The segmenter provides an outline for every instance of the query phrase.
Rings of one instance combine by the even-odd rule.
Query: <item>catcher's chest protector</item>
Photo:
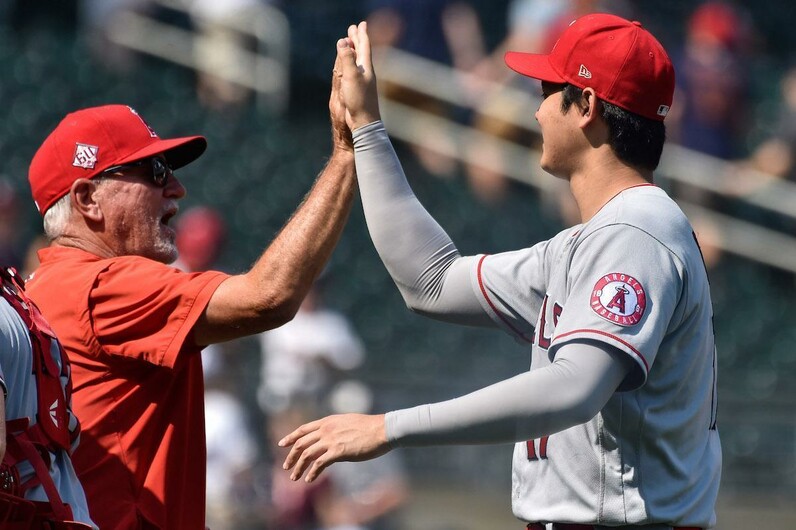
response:
[[[0,528],[11,530],[44,529],[62,530],[92,528],[88,525],[70,521],[73,517],[70,507],[63,503],[50,475],[50,452],[56,453],[62,450],[70,453],[72,443],[79,434],[79,423],[71,432],[69,428],[69,415],[67,407],[71,397],[71,381],[68,361],[62,349],[57,347],[61,367],[52,356],[52,345],[57,339],[38,309],[24,292],[24,283],[13,268],[0,268],[1,295],[18,314],[28,329],[32,348],[32,363],[37,389],[37,406],[36,423],[31,426],[29,418],[6,418],[6,453],[0,466]],[[41,485],[50,502],[37,502],[24,499],[26,490]],[[26,461],[34,468],[34,475],[22,484],[16,465]],[[62,378],[68,382],[63,387]]]

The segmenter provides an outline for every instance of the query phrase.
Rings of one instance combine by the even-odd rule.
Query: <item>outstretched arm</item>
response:
[[[278,327],[292,319],[311,286],[325,265],[340,236],[349,214],[355,189],[355,173],[353,149],[350,132],[345,120],[345,109],[340,98],[340,69],[336,62],[329,105],[333,132],[333,151],[330,159],[309,193],[288,222],[266,249],[249,272],[228,278],[215,291],[203,315],[193,328],[195,343],[205,345],[240,337]]]
[[[473,325],[494,326],[493,322],[482,308],[471,285],[470,275],[474,257],[461,257],[452,240],[418,201],[407,181],[402,168],[380,119],[376,86],[366,25],[349,27],[348,38],[339,40],[337,48],[338,58],[343,74],[341,94],[349,114],[349,125],[353,131],[358,180],[367,225],[375,247],[409,307],[413,310],[441,320]]]
[[[517,442],[551,434],[588,421],[602,409],[631,369],[633,362],[627,355],[604,344],[580,342],[566,344],[560,348],[552,365],[522,374],[453,400],[390,412],[385,415],[365,415],[349,414],[330,416],[301,426],[278,443],[281,447],[292,446],[283,466],[287,470],[292,470],[290,479],[297,480],[306,472],[306,481],[311,482],[329,465],[338,461],[360,461],[375,458],[398,446],[426,446],[448,444],[475,444]]]

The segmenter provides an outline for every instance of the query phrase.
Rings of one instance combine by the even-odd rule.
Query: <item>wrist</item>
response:
[[[381,120],[379,113],[364,113],[352,119],[351,128],[352,133],[356,130],[366,126],[370,124]]]
[[[330,159],[330,162],[333,162],[354,165],[354,152],[353,147],[346,144],[334,143]]]

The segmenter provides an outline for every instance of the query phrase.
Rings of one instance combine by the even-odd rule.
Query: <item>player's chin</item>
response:
[[[543,153],[540,159],[539,166],[540,164],[541,169],[550,174],[555,175],[554,165],[550,163],[550,161],[545,157]]]
[[[166,264],[170,264],[176,261],[178,257],[178,251],[173,232],[172,233],[171,237],[161,237],[153,248],[150,256],[149,257],[154,260]]]

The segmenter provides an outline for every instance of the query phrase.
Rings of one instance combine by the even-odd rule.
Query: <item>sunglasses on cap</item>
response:
[[[144,159],[127,164],[113,166],[102,171],[102,174],[115,173],[127,169],[144,166],[151,163],[151,171],[149,178],[155,185],[162,188],[166,186],[168,181],[169,177],[173,175],[173,171],[162,158],[153,157],[149,159]]]

